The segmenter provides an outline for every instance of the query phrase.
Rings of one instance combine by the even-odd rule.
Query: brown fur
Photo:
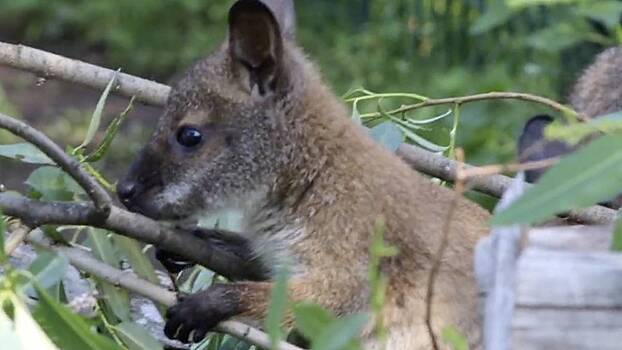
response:
[[[579,112],[590,118],[596,117],[622,110],[622,47],[614,47],[606,50],[597,56],[593,63],[588,67],[579,79],[573,90],[570,100],[573,107]]]
[[[476,283],[473,276],[473,249],[479,238],[487,233],[489,214],[477,205],[436,184],[412,170],[395,155],[369,137],[366,130],[351,120],[343,104],[322,81],[316,69],[304,56],[292,40],[283,39],[281,46],[254,48],[252,59],[283,50],[276,66],[262,66],[261,76],[249,74],[231,53],[231,45],[242,47],[248,43],[236,43],[235,36],[217,52],[195,66],[173,90],[164,115],[146,151],[151,154],[148,163],[156,164],[157,183],[144,190],[134,204],[142,211],[157,218],[183,218],[227,207],[241,208],[245,215],[245,229],[257,255],[275,274],[281,264],[288,264],[293,274],[289,289],[293,300],[315,302],[341,315],[366,310],[370,302],[367,277],[370,245],[375,220],[382,215],[387,223],[386,240],[400,249],[399,256],[382,262],[382,270],[390,279],[384,316],[389,330],[389,349],[430,349],[430,339],[424,327],[424,300],[429,268],[440,243],[450,202],[458,200],[451,226],[451,236],[437,284],[433,315],[436,333],[448,326],[456,326],[467,335],[471,344],[477,347],[480,338]],[[240,282],[239,314],[235,317],[258,321],[265,318],[272,282]],[[197,125],[209,136],[198,151],[181,150],[174,142],[178,127],[188,123]],[[252,32],[261,31],[267,18],[263,17],[253,21]],[[377,346],[371,332],[363,334],[370,349]],[[294,32],[288,27],[281,32]]]

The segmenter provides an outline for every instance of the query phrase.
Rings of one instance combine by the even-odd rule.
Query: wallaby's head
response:
[[[581,75],[572,89],[572,94],[570,98],[570,103],[575,110],[588,118],[594,118],[622,110],[622,47],[612,47],[597,55],[594,61]],[[578,148],[560,141],[548,140],[544,137],[544,129],[553,122],[553,118],[545,115],[540,115],[532,118],[525,124],[518,143],[518,153],[520,161],[536,161],[565,155]],[[526,171],[526,179],[530,182],[536,182],[544,173],[546,169]]]
[[[560,141],[546,139],[545,134],[546,127],[553,123],[553,118],[547,115],[538,115],[528,120],[524,127],[519,139],[518,146],[518,157],[521,162],[530,162],[548,159],[562,156],[568,153],[572,150],[572,146]],[[543,168],[526,171],[526,180],[532,183],[537,181],[544,173],[548,169]]]
[[[117,188],[120,199],[129,208],[155,218],[170,219],[182,219],[206,210],[213,210],[245,200],[271,187],[288,161],[291,151],[287,117],[291,112],[302,84],[300,55],[294,46],[295,14],[292,0],[239,0],[232,7],[229,14],[229,37],[219,50],[195,65],[173,87],[167,103],[153,135]]]

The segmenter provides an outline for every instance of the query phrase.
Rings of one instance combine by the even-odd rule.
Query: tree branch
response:
[[[80,84],[101,90],[111,81],[116,71],[99,67],[94,65],[53,54],[40,50],[21,45],[17,45],[0,42],[0,63],[9,66],[32,72],[46,78],[58,78],[66,81]],[[113,91],[127,97],[135,96],[138,101],[153,105],[163,105],[166,101],[170,90],[168,86],[126,74],[120,73],[117,76],[117,85]]]
[[[87,172],[77,160],[69,156],[57,145],[45,135],[41,132],[20,121],[0,113],[0,128],[5,129],[31,143],[36,146],[73,178],[86,192],[95,204],[97,210],[95,214],[103,218],[109,214],[112,200],[104,188],[98,183],[96,179]]]
[[[44,202],[6,193],[0,193],[0,208],[4,214],[20,218],[23,222],[32,227],[37,227],[43,225],[77,225],[90,226],[109,230],[140,241],[156,245],[161,248],[200,264],[219,274],[235,280],[243,279],[254,280],[265,280],[267,277],[261,266],[254,262],[245,261],[236,255],[217,245],[211,245],[206,241],[195,236],[186,231],[170,227],[138,214],[113,206],[108,217],[102,220],[97,217],[97,213],[94,206],[89,203],[63,202]]]
[[[167,307],[174,305],[177,299],[176,294],[140,278],[131,271],[124,271],[116,269],[98,260],[86,252],[79,249],[66,246],[54,245],[46,241],[41,232],[34,232],[27,240],[37,246],[66,256],[75,267],[114,285],[128,290],[143,296]],[[220,323],[216,328],[217,331],[228,334],[252,344],[264,348],[271,348],[271,341],[268,335],[263,332],[239,322],[235,321],[226,321]],[[276,348],[280,350],[303,350],[295,346],[285,342],[280,342]]]
[[[457,170],[461,163],[411,145],[403,144],[398,148],[398,155],[413,168],[421,172],[445,181],[455,182],[457,177]],[[477,191],[498,198],[500,198],[511,185],[514,180],[507,176],[495,174],[497,175],[480,176],[472,178],[467,185]],[[616,211],[602,206],[593,206],[585,209],[576,210],[566,214],[570,219],[586,224],[608,224],[616,220]],[[464,171],[468,173],[472,171],[475,167],[470,165],[464,164]],[[532,185],[527,184],[528,187]]]
[[[89,174],[85,172],[77,162],[66,155],[60,148],[41,133],[22,123],[0,114],[0,128],[5,128],[35,144],[74,178],[89,194],[95,205],[80,203],[46,203],[0,193],[0,207],[6,214],[23,219],[25,223],[34,227],[45,224],[62,224],[87,225],[111,230],[148,243],[152,243],[179,255],[198,262],[222,275],[247,273],[248,268],[236,257],[232,257],[211,247],[197,237],[167,227],[140,215],[131,213],[111,205],[110,197]],[[20,45],[14,45],[0,42],[0,63],[29,71],[47,78],[57,78],[99,89],[103,89],[113,77],[115,71]],[[171,305],[176,298],[172,293],[164,294],[157,287],[138,280],[135,276],[125,277],[126,273],[101,263],[87,259],[83,253],[67,247],[50,247],[66,253],[75,265],[96,275],[141,294],[147,295],[167,305]],[[448,181],[456,181],[457,170],[460,163],[409,145],[402,145],[397,153],[412,167],[426,174]],[[582,119],[573,110],[554,101],[526,93],[491,93],[444,99],[432,99],[417,104],[405,106],[389,112],[396,114],[435,105],[458,104],[495,99],[518,99],[542,104],[561,112]],[[129,97],[135,96],[139,100],[146,103],[161,106],[166,102],[170,87],[126,74],[119,74],[114,92]],[[501,175],[474,177],[468,184],[479,191],[499,198],[511,184],[512,179]],[[599,206],[569,213],[570,218],[588,224],[602,224],[612,222],[615,218],[615,211]],[[246,338],[267,339],[265,334],[243,325],[227,322],[220,325],[220,331]],[[466,171],[474,167],[464,164]],[[294,350],[299,348],[290,346],[284,349]]]
[[[411,111],[427,107],[443,105],[460,105],[479,101],[492,100],[509,100],[507,99],[519,100],[541,104],[557,111],[567,116],[577,118],[583,121],[589,120],[585,117],[572,109],[553,100],[543,97],[526,93],[506,92],[491,92],[473,95],[438,99],[429,99],[415,104],[405,105],[390,111],[384,112],[377,112],[365,114],[365,117],[380,117],[384,114],[397,115]]]
[[[31,48],[19,45],[14,45],[0,42],[0,63],[60,79],[81,84],[102,90],[112,78],[114,71]],[[397,153],[412,167],[423,173],[451,182],[455,181],[456,162],[416,147],[406,145],[402,145]],[[165,85],[121,73],[118,77],[121,86],[114,92],[128,97],[135,96],[141,101],[161,107],[166,101],[170,88]],[[429,100],[419,104],[406,106],[401,108],[421,108],[433,105],[444,104],[462,104],[477,101],[493,99],[505,99],[509,98],[541,103],[561,112],[573,114],[572,110],[565,106],[554,101],[541,97],[527,94],[509,93],[490,93],[463,97],[444,99]],[[492,175],[472,179],[469,184],[477,191],[499,198],[510,185],[512,180],[508,177],[500,175]],[[569,218],[588,224],[601,224],[613,222],[615,215],[615,211],[601,206],[595,206],[587,209],[575,211],[569,214]],[[474,167],[466,165],[467,172]]]

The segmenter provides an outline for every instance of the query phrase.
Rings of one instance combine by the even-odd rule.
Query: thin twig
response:
[[[431,340],[432,345],[434,350],[440,350],[438,340],[433,328],[432,321],[432,309],[434,294],[435,283],[441,266],[443,257],[449,243],[449,238],[452,227],[453,219],[458,202],[465,192],[465,181],[459,180],[455,182],[454,191],[454,196],[447,211],[442,234],[441,242],[435,255],[429,274],[428,278],[425,302],[426,302],[425,319],[426,326]],[[462,149],[459,148],[455,150],[456,157],[463,165],[464,154]],[[462,174],[464,165],[457,168],[457,176],[459,179],[464,178]]]
[[[31,143],[37,147],[66,172],[84,189],[95,204],[97,210],[97,214],[100,218],[104,218],[109,214],[112,200],[106,191],[82,166],[77,160],[67,155],[60,147],[41,132],[23,122],[0,113],[0,128],[7,130]]]
[[[112,284],[123,288],[143,296],[165,306],[169,307],[175,304],[177,299],[176,294],[140,278],[132,272],[116,269],[98,260],[83,250],[66,246],[55,245],[51,244],[45,240],[42,235],[34,235],[27,240],[40,247],[66,256],[72,264],[77,268]],[[245,341],[253,345],[264,348],[271,348],[271,341],[268,335],[256,329],[237,321],[226,321],[219,324],[216,328],[217,331],[228,334]],[[303,350],[295,346],[285,342],[280,342],[276,349],[285,350]]]
[[[398,155],[413,168],[425,174],[450,182],[455,182],[458,167],[463,165],[462,163],[452,160],[440,155],[430,152],[414,146],[403,144],[398,150]],[[479,176],[470,178],[468,183],[469,187],[479,192],[498,198],[500,198],[511,185],[514,179],[503,175],[495,175]],[[588,208],[575,210],[565,214],[570,219],[584,224],[593,225],[598,225],[609,224],[615,221],[616,215],[616,211],[602,206],[593,206]],[[464,164],[465,171],[471,171],[474,167],[470,165]]]
[[[67,58],[40,50],[21,45],[16,45],[0,42],[0,63],[13,67],[33,72],[40,75],[61,79],[99,89],[103,89],[115,74],[115,70],[107,69],[83,62]],[[566,115],[583,120],[587,119],[568,107],[553,100],[543,97],[526,93],[504,92],[492,92],[474,95],[439,99],[428,99],[422,102],[403,106],[397,109],[386,112],[390,115],[399,114],[421,108],[439,105],[460,105],[473,102],[486,100],[509,99],[521,100],[536,103],[547,106]],[[165,104],[171,89],[168,86],[127,74],[118,74],[119,84],[115,92],[127,97],[135,96],[140,101],[157,106],[161,106]],[[380,112],[376,116],[381,117]],[[421,95],[417,97],[424,99]]]
[[[508,164],[498,164],[476,167],[465,170],[457,174],[457,180],[466,181],[475,177],[482,176],[486,176],[502,174],[508,172],[515,173],[524,171],[540,169],[549,167],[559,162],[560,158],[558,157],[529,162]]]
[[[45,78],[58,78],[69,82],[76,83],[99,89],[103,89],[115,74],[116,70],[107,69],[83,62],[67,58],[30,47],[0,42],[0,63],[9,66],[32,72]],[[119,94],[128,97],[136,96],[139,101],[154,105],[164,105],[170,91],[168,86],[126,74],[117,73],[117,85],[113,91]]]
[[[438,99],[429,99],[415,104],[405,105],[390,111],[384,112],[385,114],[394,115],[400,115],[407,112],[428,107],[442,105],[461,105],[473,102],[489,100],[505,100],[510,99],[519,100],[541,104],[546,106],[572,118],[576,118],[583,121],[589,120],[585,116],[581,115],[569,107],[563,105],[553,100],[543,97],[526,93],[506,92],[492,92],[473,95]],[[373,118],[382,116],[382,112],[375,112],[362,115],[365,117]]]

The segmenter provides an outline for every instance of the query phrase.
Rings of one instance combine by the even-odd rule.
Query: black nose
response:
[[[121,201],[126,205],[130,203],[135,196],[137,191],[137,186],[136,182],[128,180],[122,180],[117,185],[117,193]]]

